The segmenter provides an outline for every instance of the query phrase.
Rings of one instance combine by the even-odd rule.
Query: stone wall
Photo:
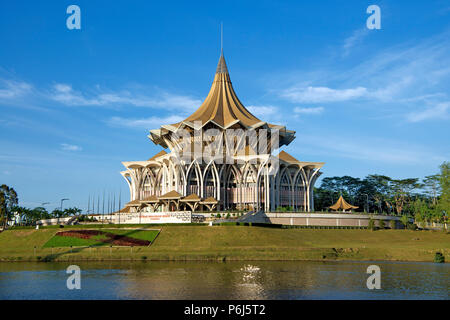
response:
[[[326,213],[322,214],[306,213],[261,213],[264,217],[266,222],[276,224],[290,225],[307,226],[336,226],[367,227],[371,218],[375,221],[375,225],[378,226],[378,221],[383,220],[385,224],[385,227],[390,227],[390,221],[396,221],[396,228],[401,227],[400,218],[401,217],[380,215],[352,214],[334,214]],[[259,219],[264,218],[260,216]]]

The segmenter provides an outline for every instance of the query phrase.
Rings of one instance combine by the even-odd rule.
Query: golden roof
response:
[[[193,193],[194,194],[191,194],[187,196],[180,200],[180,201],[189,202],[193,202],[200,201],[201,199],[198,195]]]
[[[152,161],[155,160],[160,157],[167,154],[168,153],[164,150],[162,150],[149,159],[148,160],[148,161]]]
[[[249,112],[240,101],[237,96],[233,88],[226,64],[224,56],[221,54],[218,64],[214,80],[208,95],[200,107],[190,116],[183,121],[185,123],[193,123],[196,121],[200,121],[204,125],[209,122],[213,122],[220,127],[226,128],[239,122],[246,127],[251,127],[257,124],[261,124],[265,123]],[[178,127],[181,123],[173,124],[173,126]]]
[[[209,197],[204,200],[200,202],[202,203],[205,204],[214,204],[218,202],[218,200],[217,200],[213,197]]]
[[[159,196],[158,199],[177,199],[182,197],[182,195],[181,194],[174,190],[168,192],[163,195]]]
[[[159,200],[156,196],[152,195],[150,196],[145,198],[140,201],[142,202],[158,202]]]
[[[150,130],[149,138],[156,144],[159,144],[165,148],[167,144],[163,137],[170,132],[175,132],[184,125],[188,126],[197,130],[202,128],[209,123],[213,123],[220,128],[225,129],[232,127],[234,125],[239,124],[246,129],[255,129],[260,127],[267,128],[271,130],[279,130],[280,138],[279,145],[288,145],[291,141],[295,139],[295,131],[287,130],[285,126],[280,125],[270,124],[257,118],[241,103],[234,90],[223,54],[221,54],[211,88],[206,98],[199,108],[191,115],[184,120],[175,124],[163,125],[158,129]]]
[[[329,207],[330,209],[335,210],[340,210],[357,209],[358,207],[359,206],[354,206],[346,202],[342,196],[343,195],[341,195],[335,204]]]
[[[125,206],[125,207],[118,211],[121,213],[129,213],[130,211],[130,207],[129,206]]]
[[[299,163],[299,161],[291,155],[284,151],[281,151],[278,155],[278,157],[279,159],[289,163]]]
[[[137,207],[141,205],[140,200],[134,200],[129,202],[124,206],[127,207]]]

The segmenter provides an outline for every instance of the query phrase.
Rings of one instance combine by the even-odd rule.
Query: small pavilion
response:
[[[357,209],[358,207],[359,206],[354,206],[346,202],[342,195],[341,195],[335,204],[329,207],[331,209],[335,211],[339,211],[346,212],[346,210],[349,210],[350,212],[354,209]]]

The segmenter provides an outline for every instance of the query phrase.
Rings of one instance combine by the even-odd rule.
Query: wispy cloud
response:
[[[60,145],[62,150],[67,151],[81,151],[82,149],[82,147],[76,145],[66,144],[68,143],[63,143]]]
[[[320,114],[324,111],[324,108],[322,107],[295,107],[294,109],[294,113],[299,114]]]
[[[251,105],[247,107],[248,110],[256,116],[262,119],[266,119],[277,114],[279,111],[277,107],[275,106],[268,105],[264,106],[259,106]]]
[[[287,99],[292,102],[297,103],[315,103],[330,102],[345,101],[353,99],[359,98],[367,94],[367,89],[363,87],[359,87],[346,89],[334,89],[326,87],[317,87],[309,86],[305,88],[303,87],[294,86],[283,91],[281,94],[282,97]]]
[[[343,68],[337,61],[325,64],[333,66],[314,70],[305,70],[304,72],[285,77],[289,82],[282,83],[283,87],[276,89],[271,89],[277,96],[291,103],[326,103],[341,108],[371,108],[372,112],[383,112],[383,117],[392,116],[410,122],[416,122],[428,119],[438,119],[441,114],[445,120],[448,112],[446,104],[449,100],[450,67],[450,31],[419,41],[398,44],[369,54],[360,62],[349,66],[347,62]],[[357,40],[365,33],[356,33],[345,41],[344,47],[348,49],[355,45]],[[350,102],[344,105],[340,102]]]
[[[361,28],[363,29],[358,29],[353,32],[352,35],[345,39],[342,47],[343,51],[343,56],[345,56],[349,55],[351,51],[354,47],[362,42],[365,37],[369,34],[369,30],[366,28]]]
[[[108,120],[107,119],[107,123],[112,126],[119,127],[124,127],[140,129],[155,129],[164,124],[173,124],[182,121],[184,118],[177,115],[171,115],[167,117],[156,117],[156,116],[145,118],[133,118],[113,117]]]
[[[439,103],[435,106],[424,109],[426,110],[409,113],[406,117],[409,122],[420,122],[425,120],[434,119],[449,119],[450,117],[450,102],[447,102],[443,103]]]
[[[30,92],[32,88],[32,86],[28,83],[20,81],[8,80],[4,79],[0,79],[0,99],[11,99],[22,96]]]
[[[343,158],[362,160],[369,162],[380,162],[392,164],[422,165],[426,164],[437,165],[446,159],[447,154],[437,154],[426,147],[419,145],[414,145],[409,142],[395,141],[390,139],[376,138],[371,137],[359,138],[345,136],[316,134],[312,135],[304,134],[299,134],[297,138],[305,143],[302,147],[303,152],[321,156],[327,156],[331,155]]]
[[[67,84],[59,83],[53,86],[52,93],[49,95],[50,99],[57,101],[70,106],[112,106],[129,105],[137,107],[162,108],[172,107],[181,110],[194,110],[200,105],[202,101],[198,99],[189,96],[179,95],[160,90],[154,90],[155,92],[154,96],[145,95],[139,92],[130,92],[129,90],[125,90],[118,92],[101,92],[97,89],[93,94],[87,94],[73,89],[71,85]]]

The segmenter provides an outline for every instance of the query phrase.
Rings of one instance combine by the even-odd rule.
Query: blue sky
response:
[[[119,173],[123,168],[121,161],[147,159],[161,150],[147,138],[148,130],[182,119],[192,113],[207,95],[213,78],[220,51],[220,22],[224,22],[224,51],[234,88],[242,102],[262,120],[283,124],[296,132],[297,139],[284,149],[300,160],[325,162],[323,177],[349,175],[361,177],[374,173],[385,174],[396,178],[421,177],[438,172],[438,165],[450,158],[450,3],[446,1],[207,1],[203,2],[121,1],[3,1],[0,5],[0,182],[5,183],[18,190],[21,205],[34,207],[49,201],[48,210],[57,207],[61,198],[69,198],[65,205],[86,208],[89,195],[122,192],[122,203],[129,201],[128,187]],[[366,7],[376,3],[381,9],[381,30],[366,29]],[[81,30],[68,30],[66,9],[71,3],[81,7]]]

